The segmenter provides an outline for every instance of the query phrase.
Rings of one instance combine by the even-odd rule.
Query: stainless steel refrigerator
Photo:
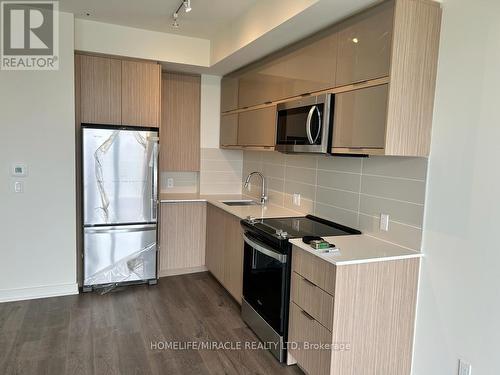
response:
[[[156,283],[157,236],[158,162],[158,131],[150,128],[137,128],[82,125],[82,170],[83,192],[83,291],[89,291],[96,287],[142,282]]]

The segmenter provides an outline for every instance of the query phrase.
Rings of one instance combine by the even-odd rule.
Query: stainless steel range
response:
[[[255,333],[266,345],[274,356],[281,362],[286,361],[286,344],[288,336],[288,318],[290,287],[291,263],[291,245],[288,239],[309,236],[336,236],[358,234],[362,233],[357,230],[309,215],[304,217],[263,219],[257,220],[249,218],[241,221],[244,232],[244,255],[242,315],[243,319]]]

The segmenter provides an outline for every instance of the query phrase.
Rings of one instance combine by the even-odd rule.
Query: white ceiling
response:
[[[206,39],[211,39],[222,29],[233,20],[241,15],[259,0],[191,0],[192,12],[186,13],[181,10],[178,21],[181,26],[177,29],[172,27],[172,14],[181,3],[181,0],[59,0],[59,7],[61,11],[72,13],[78,18],[126,26],[155,31],[172,33],[181,35]],[[91,16],[85,16],[86,12],[90,12]]]

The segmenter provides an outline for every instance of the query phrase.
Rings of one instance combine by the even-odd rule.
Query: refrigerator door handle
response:
[[[129,225],[109,226],[89,227],[85,227],[85,233],[93,234],[100,233],[122,233],[141,232],[149,230],[155,230],[157,226],[156,224],[148,224],[142,225],[141,223],[137,225]]]
[[[151,205],[151,217],[153,221],[157,220],[158,186],[158,166],[159,146],[159,142],[155,138],[153,146],[153,153],[152,157],[153,157],[152,169],[151,174],[152,172],[152,187],[151,192],[152,190]]]

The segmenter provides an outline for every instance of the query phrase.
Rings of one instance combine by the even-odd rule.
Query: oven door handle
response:
[[[275,251],[271,248],[262,243],[261,242],[254,239],[251,239],[245,235],[243,235],[244,241],[255,250],[278,261],[283,264],[286,263],[287,257],[285,254],[282,254]]]

